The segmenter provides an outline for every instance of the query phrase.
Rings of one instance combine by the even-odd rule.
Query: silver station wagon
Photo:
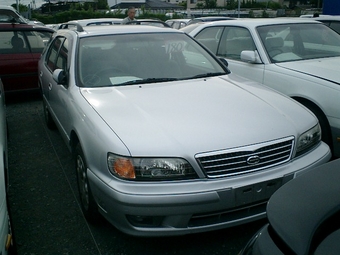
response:
[[[61,29],[56,32],[43,53],[39,63],[39,81],[43,96],[44,111],[47,125],[52,128],[56,125],[75,158],[75,172],[77,176],[81,207],[86,218],[93,223],[102,215],[118,229],[130,235],[145,236],[157,236],[180,235],[220,229],[245,223],[265,217],[266,202],[278,188],[304,171],[329,161],[331,156],[329,147],[321,141],[321,131],[316,117],[307,109],[295,101],[268,88],[230,73],[226,66],[210,52],[185,33],[178,30],[139,25],[80,27],[75,30]]]

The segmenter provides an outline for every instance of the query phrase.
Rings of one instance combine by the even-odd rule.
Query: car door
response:
[[[241,52],[246,50],[249,51],[257,51],[257,48],[251,35],[251,34],[247,28],[235,26],[213,26],[205,28],[196,35],[195,38],[196,39],[210,49],[213,53],[219,57],[225,58],[228,62],[228,66],[232,73],[234,73],[249,79],[257,81],[263,83],[264,75],[264,71],[265,65],[261,63],[262,64],[255,64],[246,62],[241,60]]]
[[[32,81],[37,74],[36,67],[34,72],[34,67],[33,58],[29,47],[23,31],[17,31],[14,30],[10,31],[0,31],[0,73],[4,86],[4,91],[14,91],[22,89],[27,89],[32,88]],[[34,86],[37,87],[37,82]]]
[[[46,43],[53,33],[49,31],[43,31],[39,32],[32,30],[15,30],[0,31],[0,73],[4,86],[5,91],[14,91],[23,90],[38,89],[37,67],[37,63],[44,48]]]
[[[55,118],[58,126],[62,129],[65,135],[66,135],[68,128],[66,127],[70,126],[67,109],[68,109],[67,101],[68,93],[68,86],[64,84],[59,84],[52,78],[53,72],[57,69],[62,69],[67,73],[68,51],[68,39],[64,37],[59,36],[52,42],[48,50],[44,63],[44,67],[40,73],[43,90],[43,93],[50,107],[51,113]]]

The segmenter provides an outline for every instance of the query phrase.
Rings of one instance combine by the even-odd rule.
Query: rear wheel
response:
[[[99,216],[98,207],[96,203],[92,194],[88,179],[87,172],[87,166],[85,158],[81,147],[79,142],[76,147],[75,154],[75,163],[77,179],[78,189],[80,198],[80,202],[83,213],[86,219],[90,222],[94,223],[98,220]]]

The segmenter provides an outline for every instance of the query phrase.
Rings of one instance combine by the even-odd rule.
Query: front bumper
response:
[[[322,143],[309,153],[286,164],[252,174],[231,178],[209,179],[203,179],[191,181],[186,181],[147,183],[124,181],[113,179],[109,182],[104,182],[88,168],[88,176],[92,192],[103,216],[121,231],[131,235],[142,236],[160,236],[181,235],[215,230],[235,226],[266,217],[266,204],[269,198],[279,187],[299,174],[321,164],[328,162],[331,156],[329,147]]]

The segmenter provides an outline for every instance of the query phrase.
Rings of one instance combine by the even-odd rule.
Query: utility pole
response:
[[[190,4],[190,0],[187,0],[187,18],[191,18]]]

